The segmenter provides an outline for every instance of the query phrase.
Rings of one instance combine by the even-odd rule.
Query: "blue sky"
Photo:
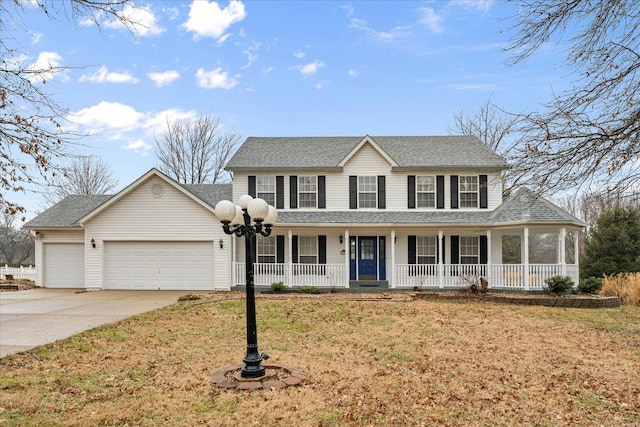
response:
[[[69,22],[63,13],[57,20],[48,19],[38,10],[25,6],[23,34],[18,34],[25,63],[46,62],[73,68],[50,77],[47,91],[70,110],[77,131],[93,133],[83,141],[82,153],[100,156],[107,162],[123,187],[157,164],[153,153],[154,133],[159,136],[167,118],[212,114],[220,118],[224,131],[236,130],[243,136],[412,135],[449,134],[455,113],[473,110],[490,96],[495,103],[511,111],[525,111],[537,108],[564,84],[562,72],[555,65],[559,53],[551,48],[523,64],[507,67],[508,55],[501,50],[509,41],[507,18],[517,13],[516,5],[493,0],[423,1],[195,1],[136,1],[136,18],[146,24],[133,34],[111,22],[104,21],[101,29],[86,22]],[[32,215],[44,205],[36,195],[9,197],[26,205]]]

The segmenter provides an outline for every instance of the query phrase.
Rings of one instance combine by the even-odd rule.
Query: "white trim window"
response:
[[[416,264],[437,264],[437,236],[417,236],[416,241]]]
[[[256,261],[259,263],[276,263],[276,236],[256,236],[256,243],[257,251]]]
[[[478,206],[479,195],[478,176],[459,176],[459,190],[460,208],[477,208]]]
[[[436,189],[435,176],[416,176],[416,206],[419,208],[435,208],[436,194]]]
[[[377,176],[358,176],[358,208],[377,208]]]
[[[298,248],[299,264],[318,264],[318,240],[316,236],[300,236],[298,240]]]
[[[461,236],[459,242],[460,264],[479,264],[479,237],[475,237]]]
[[[264,200],[270,205],[275,206],[276,192],[276,181],[274,176],[257,176],[256,179],[256,193],[258,198],[262,198]]]
[[[317,208],[317,176],[298,176],[298,208]]]

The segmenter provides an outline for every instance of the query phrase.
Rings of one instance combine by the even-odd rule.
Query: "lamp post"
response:
[[[261,360],[268,358],[266,354],[259,354],[258,349],[256,312],[255,305],[254,274],[254,265],[253,242],[258,234],[269,237],[272,227],[277,219],[277,212],[275,208],[269,205],[262,199],[253,197],[249,195],[245,195],[239,198],[239,207],[229,200],[222,200],[215,205],[215,214],[222,224],[222,228],[226,234],[245,238],[246,315],[247,343],[246,353],[243,360],[244,366],[241,371],[241,377],[246,378],[257,378],[265,375],[265,369],[261,364]]]

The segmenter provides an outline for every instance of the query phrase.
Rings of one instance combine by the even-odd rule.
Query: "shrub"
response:
[[[601,289],[603,285],[603,279],[601,278],[591,276],[591,277],[586,278],[579,281],[578,290],[583,293],[593,294],[597,294]]]
[[[562,294],[566,293],[573,288],[574,284],[573,280],[567,276],[562,276],[556,275],[545,280],[545,291],[552,294],[558,296]]]
[[[600,295],[614,296],[618,296],[622,304],[636,306],[640,306],[640,273],[623,273],[613,276],[604,276],[603,285]]]
[[[310,286],[303,286],[299,288],[299,291],[302,293],[307,293],[311,294],[318,293],[318,291],[316,287]]]
[[[285,286],[283,282],[275,282],[271,284],[271,290],[275,292],[283,292],[287,290],[287,287]]]

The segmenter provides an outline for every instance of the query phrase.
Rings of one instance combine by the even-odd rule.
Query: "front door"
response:
[[[377,237],[375,236],[358,237],[358,280],[377,280]]]

